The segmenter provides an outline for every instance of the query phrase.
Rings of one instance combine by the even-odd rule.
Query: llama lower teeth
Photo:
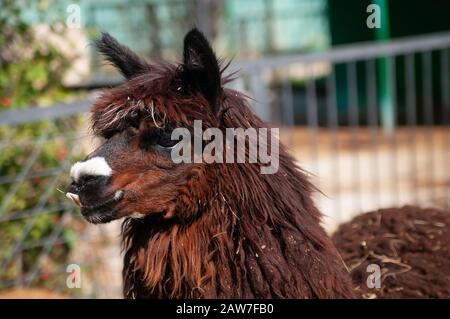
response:
[[[77,206],[82,207],[79,197],[79,195],[71,193],[66,193],[66,197],[74,202]]]

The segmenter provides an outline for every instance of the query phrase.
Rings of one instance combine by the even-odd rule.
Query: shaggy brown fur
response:
[[[176,165],[159,152],[141,153],[139,146],[150,132],[161,127],[192,127],[194,119],[202,119],[204,128],[263,128],[269,126],[251,112],[245,96],[238,92],[224,88],[217,61],[211,49],[201,33],[193,29],[186,37],[183,65],[147,65],[106,35],[100,41],[100,48],[120,69],[130,79],[119,87],[105,91],[92,110],[93,132],[109,139],[132,128],[133,132],[123,152],[114,155],[112,189],[126,188],[125,197],[117,207],[118,217],[125,217],[135,212],[146,212],[143,219],[127,218],[123,224],[123,248],[125,252],[123,273],[125,298],[348,298],[354,296],[348,274],[338,253],[320,224],[321,215],[311,199],[314,188],[283,146],[280,147],[280,166],[277,173],[270,175],[260,175],[260,164],[190,164]],[[156,163],[151,170],[142,165],[149,162]]]
[[[412,206],[406,206],[399,208],[383,209],[360,215],[340,226],[333,236],[333,240],[350,270],[357,294],[365,298],[450,298],[450,212],[430,208],[426,209]],[[368,287],[367,282],[368,276],[374,274],[366,268],[371,264],[378,265],[381,271],[380,287]]]

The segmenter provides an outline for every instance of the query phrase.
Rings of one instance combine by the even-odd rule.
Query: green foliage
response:
[[[79,122],[75,116],[69,119],[39,122],[20,125],[16,127],[0,127],[0,141],[8,138],[0,153],[0,205],[7,205],[0,212],[0,218],[9,217],[10,221],[0,221],[0,265],[6,258],[11,260],[4,272],[0,273],[0,290],[3,282],[17,279],[33,267],[42,251],[42,245],[37,244],[46,241],[58,225],[65,210],[66,198],[55,188],[67,183],[65,167],[60,171],[62,163],[70,156],[71,140],[63,137],[69,132],[75,130]],[[32,26],[26,23],[22,16],[23,8],[27,5],[26,1],[1,0],[0,19],[0,93],[0,111],[9,108],[20,108],[32,105],[40,105],[69,97],[69,93],[61,85],[62,75],[69,65],[69,61],[59,52],[58,48],[37,40],[34,35]],[[56,283],[48,277],[51,272],[66,273],[60,269],[66,265],[65,261],[74,243],[74,233],[64,228],[60,234],[61,244],[54,246],[40,269],[40,273],[34,284],[48,286]],[[21,181],[7,180],[19,177],[32,153],[36,151],[36,159],[25,179]],[[41,145],[35,142],[44,134],[48,134],[48,140]],[[21,250],[15,253],[12,249],[17,242],[21,242]],[[34,216],[24,218],[19,215],[28,212]],[[27,234],[23,233],[28,224],[32,226]]]
[[[38,105],[42,102],[66,97],[69,93],[60,86],[62,75],[70,64],[69,60],[61,54],[57,48],[36,38],[33,28],[22,19],[22,11],[28,2],[6,0],[2,0],[2,6],[0,17],[0,56],[0,108],[23,107],[31,104]],[[49,27],[49,32],[53,34],[64,34],[65,29],[60,23]]]

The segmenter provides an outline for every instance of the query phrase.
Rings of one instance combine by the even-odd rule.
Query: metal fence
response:
[[[86,223],[72,204],[68,202],[63,191],[70,182],[68,174],[71,165],[90,151],[93,141],[89,136],[86,113],[94,99],[94,95],[84,100],[66,104],[55,105],[49,108],[32,108],[2,112],[0,116],[0,281],[0,290],[22,287],[40,286],[74,296],[111,297],[120,297],[121,286],[120,275],[121,270],[120,249],[118,238],[119,231],[117,226],[112,228],[108,226],[94,227]],[[83,289],[68,289],[67,280],[75,281],[77,274],[70,273],[70,264],[79,265],[83,275]]]
[[[233,85],[248,92],[255,99],[254,108],[261,117],[285,129],[282,138],[289,146],[302,167],[311,172],[311,178],[327,196],[317,196],[317,202],[323,213],[329,217],[325,219],[326,227],[331,230],[339,223],[359,213],[379,208],[406,204],[439,207],[446,209],[450,208],[450,109],[449,62],[450,32],[413,37],[381,43],[367,43],[338,47],[326,52],[287,56],[270,57],[254,61],[236,63],[243,76]]]
[[[317,202],[323,213],[329,217],[325,220],[330,230],[338,223],[364,211],[389,206],[412,204],[450,208],[450,143],[449,62],[450,32],[383,43],[371,43],[340,47],[321,53],[273,57],[252,61],[235,62],[229,71],[240,69],[241,77],[231,85],[248,92],[254,99],[253,104],[255,112],[281,129],[281,138],[289,147],[301,166],[311,173],[311,178],[327,196],[317,196]],[[0,289],[21,286],[41,285],[68,293],[66,265],[75,262],[92,275],[84,282],[91,288],[78,295],[103,296],[114,287],[118,295],[120,290],[120,262],[111,265],[111,260],[120,260],[117,241],[118,229],[109,230],[98,226],[92,227],[80,220],[78,214],[58,190],[68,183],[69,164],[87,152],[92,142],[86,128],[86,112],[94,97],[78,102],[46,108],[33,108],[0,112]],[[22,132],[39,132],[32,140],[23,138]],[[102,278],[95,269],[116,274]],[[104,244],[113,241],[114,249]]]

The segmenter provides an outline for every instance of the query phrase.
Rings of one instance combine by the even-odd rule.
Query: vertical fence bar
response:
[[[283,81],[281,97],[281,112],[282,110],[281,118],[283,125],[291,131],[294,127],[294,109],[293,90],[292,85],[290,81]],[[294,146],[293,145],[293,134],[289,134],[287,142],[290,147]]]
[[[434,203],[435,199],[435,193],[434,188],[436,187],[435,178],[435,169],[434,148],[433,150],[434,142],[433,121],[434,117],[432,83],[432,51],[427,51],[422,53],[422,79],[424,116],[425,132],[425,148],[427,155],[427,166],[430,170],[427,174],[427,179],[426,184],[431,185],[427,200]]]
[[[416,94],[415,60],[413,52],[405,56],[405,83],[406,121],[409,132],[409,143],[411,148],[409,157],[410,161],[409,165],[410,167],[411,184],[412,204],[418,204],[419,191],[418,190],[417,165],[417,117]]]
[[[254,100],[254,109],[258,116],[265,121],[270,122],[271,118],[271,114],[269,102],[269,98],[267,92],[266,85],[262,78],[262,70],[258,70],[250,75],[250,85]]]
[[[250,49],[249,49],[247,24],[245,20],[243,19],[239,19],[236,24],[237,34],[237,43],[240,51],[243,56],[244,54],[244,56],[249,53]]]
[[[361,203],[360,199],[361,195],[360,178],[360,172],[359,153],[358,155],[359,147],[358,135],[359,129],[359,114],[357,78],[356,62],[349,62],[346,64],[347,84],[347,92],[349,104],[348,111],[348,118],[350,129],[351,150],[353,151],[352,157],[354,162],[353,177],[353,187],[355,188],[354,207],[355,212],[360,212],[361,208]]]
[[[312,167],[314,168],[314,174],[318,175],[319,170],[318,159],[318,131],[317,98],[316,85],[314,75],[309,67],[306,83],[306,92],[307,114],[307,121],[309,137],[310,144],[309,147],[310,150]]]
[[[449,53],[448,49],[440,50],[441,68],[441,88],[443,116],[443,124],[446,125],[450,124],[450,100],[449,65]]]
[[[197,0],[195,1],[196,13],[197,27],[204,33],[207,38],[211,38],[211,27],[210,6],[210,1],[208,0]]]
[[[396,56],[388,56],[388,65],[389,71],[391,78],[390,82],[391,100],[391,108],[392,122],[394,129],[390,137],[389,135],[391,152],[390,161],[391,176],[392,188],[392,195],[393,201],[392,205],[398,205],[400,199],[399,188],[398,174],[397,155],[397,136],[398,132],[397,125],[397,85],[396,62]]]
[[[377,148],[378,136],[378,121],[377,98],[376,68],[376,59],[371,59],[366,61],[365,65],[366,69],[366,80],[367,102],[367,110],[368,124],[370,132],[371,148],[371,152],[372,180],[372,189],[374,201],[373,207],[381,207],[380,198],[380,192],[379,173],[380,175],[378,152]]]
[[[384,133],[387,136],[394,134],[394,128],[395,130],[392,105],[393,98],[390,91],[391,87],[392,76],[389,72],[390,69],[389,64],[388,57],[384,56],[380,56],[378,60],[379,86],[378,84],[380,100],[379,102],[380,106],[380,118]],[[374,29],[375,38],[379,41],[385,41],[391,39],[389,6],[387,0],[374,0],[370,2],[377,4],[382,13],[380,15],[382,26]]]
[[[332,162],[332,169],[335,175],[333,181],[333,188],[334,198],[336,203],[335,207],[336,211],[337,222],[341,222],[342,215],[341,212],[342,206],[341,208],[340,179],[340,170],[339,163],[340,165],[339,152],[338,125],[339,125],[338,114],[338,108],[336,100],[336,87],[334,66],[335,65],[331,64],[331,69],[330,73],[327,77],[326,81],[327,101],[327,128],[331,130],[330,139],[330,145],[331,151],[334,156]]]
[[[450,144],[450,139],[448,133],[450,122],[450,90],[449,67],[449,49],[445,49],[440,51],[441,67],[441,81],[442,111],[444,132],[443,145],[444,153],[443,157],[443,161],[444,165],[450,163],[450,150],[449,152]],[[447,186],[446,190],[444,185],[444,200],[446,199],[450,202],[450,186]],[[450,170],[447,170],[444,174],[447,176],[443,176],[444,180],[450,180]],[[450,203],[444,203],[445,207],[450,207]]]

